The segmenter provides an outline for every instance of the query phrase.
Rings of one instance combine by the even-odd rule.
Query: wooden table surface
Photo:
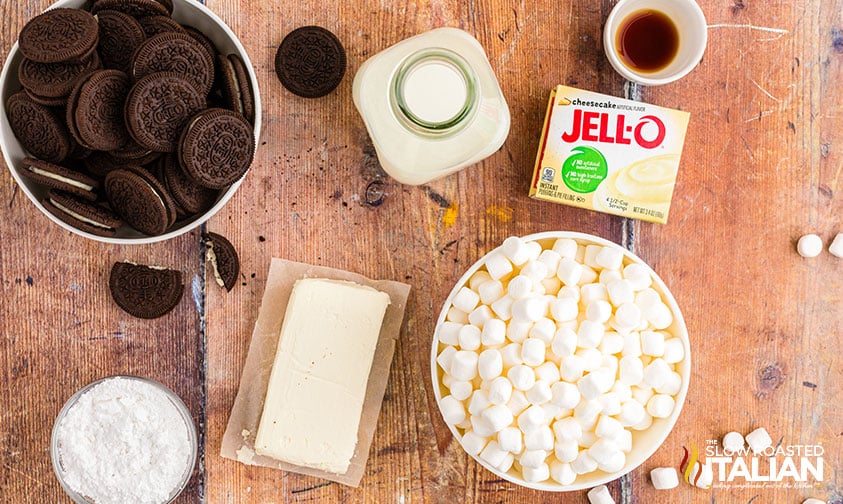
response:
[[[465,455],[442,421],[429,386],[429,349],[435,321],[444,298],[465,268],[508,236],[548,230],[572,230],[595,234],[632,248],[662,276],[683,309],[693,348],[692,384],[682,414],[670,437],[648,463],[608,486],[618,503],[799,502],[812,495],[837,504],[843,503],[843,329],[843,260],[824,252],[813,260],[796,255],[795,239],[816,231],[828,245],[843,223],[843,0],[701,0],[710,38],[702,64],[681,81],[655,89],[627,85],[611,68],[602,52],[601,29],[614,1],[554,0],[292,2],[267,0],[208,0],[208,4],[241,38],[255,66],[263,99],[264,124],[254,165],[233,200],[202,228],[228,236],[242,255],[242,282],[229,294],[216,287],[203,264],[198,229],[167,242],[146,246],[106,246],[75,236],[50,223],[20,191],[8,173],[0,174],[0,323],[0,503],[68,502],[52,473],[48,449],[53,420],[64,401],[87,382],[116,373],[143,375],[164,382],[185,400],[200,431],[203,448],[196,473],[178,503],[399,502],[587,502],[584,492],[553,494],[534,492],[500,480]],[[413,286],[364,480],[357,490],[315,478],[247,466],[219,457],[219,449],[259,306],[271,256],[355,271],[371,277],[405,281]],[[499,153],[455,175],[418,187],[400,185],[383,173],[351,97],[352,76],[366,58],[407,37],[441,26],[457,26],[475,35],[485,48],[511,108],[512,131]],[[668,225],[649,224],[529,199],[527,193],[548,93],[558,82],[691,112],[691,120]],[[824,480],[786,487],[695,489],[684,484],[668,492],[655,492],[646,474],[654,467],[679,464],[683,446],[704,444],[730,430],[746,432],[763,425],[781,445],[823,444]],[[338,90],[321,99],[300,99],[281,87],[272,68],[275,51],[284,34],[305,24],[323,25],[337,34],[347,49],[349,69]],[[172,314],[153,321],[137,320],[117,309],[107,293],[108,270],[118,259],[163,265],[185,272],[186,297]],[[1,54],[4,59],[24,23],[49,5],[49,0],[0,1]]]

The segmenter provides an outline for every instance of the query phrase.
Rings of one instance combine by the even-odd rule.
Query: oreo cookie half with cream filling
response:
[[[20,173],[29,179],[42,184],[48,187],[66,192],[87,200],[92,201],[97,199],[96,191],[99,187],[99,183],[86,175],[58,165],[34,158],[25,158]]]
[[[42,201],[43,206],[59,219],[77,229],[94,235],[106,237],[114,236],[118,228],[122,225],[122,221],[112,212],[106,208],[81,199],[70,194],[55,190],[49,190],[48,198]]]
[[[239,257],[234,247],[228,239],[216,233],[209,232],[202,235],[202,238],[206,246],[206,259],[211,263],[213,270],[215,279],[217,283],[228,291],[231,291],[237,281],[239,275],[240,267]]]

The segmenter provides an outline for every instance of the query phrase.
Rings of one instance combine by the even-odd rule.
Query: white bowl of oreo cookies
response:
[[[10,173],[33,204],[52,221],[70,232],[98,241],[125,244],[151,243],[175,237],[199,226],[218,212],[233,196],[251,166],[261,128],[261,104],[257,78],[245,49],[231,29],[205,5],[187,0],[60,0],[26,25],[8,55],[0,79],[0,146]]]

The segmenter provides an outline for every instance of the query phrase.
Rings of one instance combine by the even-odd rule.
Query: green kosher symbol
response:
[[[595,191],[601,182],[606,178],[608,169],[606,160],[600,151],[591,147],[583,146],[578,146],[571,150],[573,154],[566,159],[562,166],[562,180],[569,189],[578,193],[589,193]]]

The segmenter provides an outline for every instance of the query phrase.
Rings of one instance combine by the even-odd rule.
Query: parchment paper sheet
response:
[[[241,378],[240,385],[221,445],[221,456],[248,464],[274,468],[318,477],[357,487],[363,476],[387,382],[396,342],[399,336],[410,286],[394,281],[375,281],[351,272],[272,258],[264,294]],[[254,443],[282,323],[294,282],[302,278],[322,278],[351,281],[372,287],[388,294],[391,300],[385,314],[370,373],[359,427],[356,447],[348,471],[341,475],[291,464],[255,454]],[[326,415],[336,415],[329,405],[324,405]],[[345,419],[335,418],[339,423]]]

